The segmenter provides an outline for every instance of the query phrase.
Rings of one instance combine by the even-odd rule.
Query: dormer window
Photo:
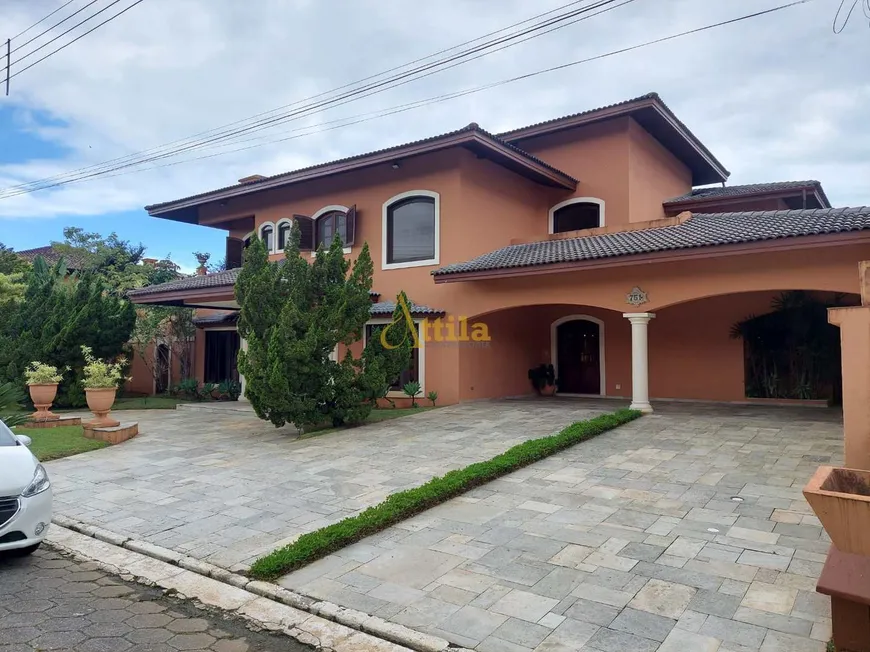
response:
[[[554,234],[600,227],[604,225],[604,201],[596,198],[583,197],[569,200],[556,205],[550,211],[550,233]]]

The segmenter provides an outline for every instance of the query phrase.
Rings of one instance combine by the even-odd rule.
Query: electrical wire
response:
[[[69,0],[62,5],[39,20],[23,30],[11,38],[13,41],[32,29],[49,18],[53,15],[60,11],[73,2],[75,0]]]
[[[310,101],[382,76],[409,66],[476,42],[566,8],[588,0],[573,0],[573,1],[537,15],[456,45],[438,51],[431,54],[346,84],[330,90],[278,107],[210,129],[158,146],[82,168],[48,178],[54,180],[79,172],[92,170],[102,166],[128,160],[134,157],[157,152],[173,145],[185,143],[199,137],[211,134],[223,129],[250,121]]]
[[[12,50],[11,55],[20,50],[39,38],[55,29],[60,25],[67,21],[94,4],[100,0],[93,0],[57,23],[23,43]]]
[[[870,21],[870,0],[853,0],[852,4],[847,13],[840,26],[838,28],[838,20],[846,4],[847,0],[841,0],[832,23],[832,31],[836,34],[840,34],[845,28],[850,20],[853,13],[857,6],[860,4],[865,17]]]
[[[601,8],[607,11],[636,0],[624,0],[615,7],[611,7],[617,0],[600,0],[591,6],[573,10],[509,35],[494,39],[444,59],[417,67],[385,80],[375,82],[322,101],[309,104],[289,113],[270,117],[236,129],[229,129],[198,141],[187,142],[183,146],[142,159],[130,161],[119,167],[138,165],[173,156],[192,150],[210,146],[219,141],[237,137],[252,131],[259,131],[283,122],[308,116],[316,110],[338,106],[394,88],[438,72],[438,66],[448,69],[486,55],[494,45],[503,45],[497,51],[567,26],[590,17],[580,15]],[[3,193],[25,187],[31,188],[45,181],[41,180],[4,189]],[[98,171],[114,171],[118,166],[103,169],[97,164]],[[84,175],[87,179],[95,176],[96,172]],[[509,43],[522,36],[527,37],[515,43]],[[474,58],[467,58],[473,53],[479,53]],[[576,19],[568,23],[563,22],[570,18]],[[451,66],[442,67],[451,62],[455,62]],[[592,15],[604,13],[600,11]]]
[[[53,51],[34,62],[11,75],[10,80],[84,37],[91,33],[103,25],[115,19],[130,9],[144,1],[145,0],[138,0],[116,14]],[[95,17],[122,0],[114,0],[110,4],[58,35],[36,48],[24,54],[16,60],[12,62],[13,66],[34,54]]]
[[[114,170],[107,171],[118,173],[96,175],[108,178],[138,172],[157,169],[205,159],[287,141],[302,137],[357,124],[371,120],[476,93],[541,75],[588,63],[725,26],[742,22],[811,2],[813,0],[796,0],[796,1],[768,9],[673,34],[586,58],[512,77],[487,84],[402,105],[371,114],[346,117],[347,122],[277,140],[204,156],[177,161],[161,165],[118,172]],[[73,183],[85,179],[79,179],[72,181],[64,181],[37,189],[41,190]],[[9,197],[36,191],[36,190],[25,190],[5,196]],[[322,123],[313,127],[329,125],[331,123]]]

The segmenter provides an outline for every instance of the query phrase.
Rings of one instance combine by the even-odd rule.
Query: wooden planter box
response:
[[[866,556],[870,556],[870,479],[870,471],[837,467],[821,466],[803,489],[804,496],[819,519],[837,549],[843,552]]]

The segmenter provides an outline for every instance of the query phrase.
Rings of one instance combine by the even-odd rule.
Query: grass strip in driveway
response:
[[[248,574],[255,579],[271,580],[315,561],[333,552],[481,485],[640,417],[641,413],[635,410],[623,409],[614,413],[602,415],[586,421],[575,422],[554,435],[526,441],[493,458],[451,471],[440,477],[435,477],[422,486],[392,494],[382,502],[356,515],[301,536],[293,543],[278,549],[256,561]]]
[[[22,434],[31,438],[32,442],[28,449],[42,462],[58,459],[69,456],[102,448],[110,444],[100,440],[84,438],[82,426],[60,426],[52,428],[19,428],[13,430],[18,434]]]

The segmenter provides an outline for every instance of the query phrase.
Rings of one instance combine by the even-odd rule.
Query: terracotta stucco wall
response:
[[[628,132],[630,149],[629,158],[629,197],[630,207],[629,214],[631,222],[639,222],[664,218],[663,201],[685,194],[691,190],[692,172],[634,120],[630,120]]]
[[[459,346],[461,400],[466,400],[530,394],[532,389],[526,374],[530,368],[542,363],[553,363],[551,333],[553,323],[566,316],[587,315],[603,321],[605,382],[607,395],[621,395],[630,381],[630,326],[620,313],[587,306],[573,305],[548,305],[506,310],[479,316],[474,319],[487,324],[492,340],[487,347]]]
[[[600,124],[524,140],[518,143],[519,147],[541,158],[548,163],[572,176],[579,181],[576,191],[559,193],[554,199],[553,204],[575,197],[592,197],[604,200],[605,206],[606,224],[611,225],[628,223],[630,211],[629,194],[629,118],[618,118]]]

